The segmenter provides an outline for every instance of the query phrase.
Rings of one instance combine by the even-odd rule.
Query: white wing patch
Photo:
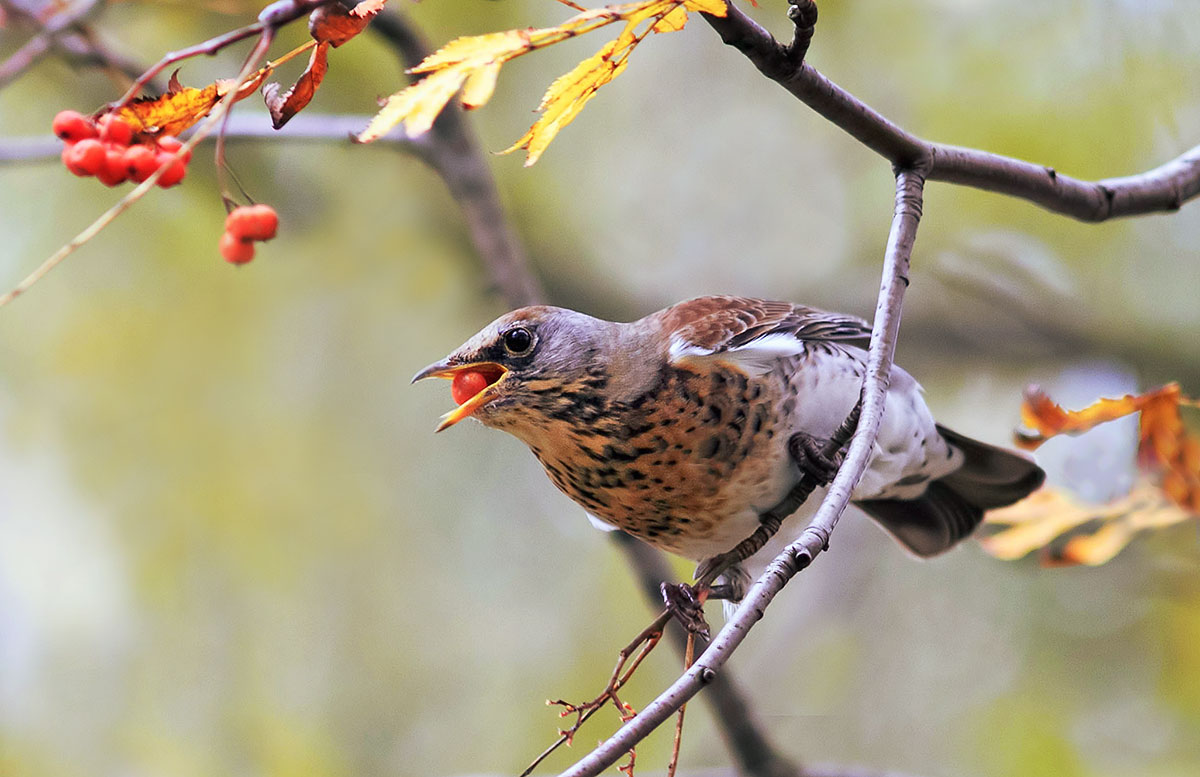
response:
[[[590,513],[584,512],[587,518],[594,528],[604,532],[611,532],[619,530],[616,527],[602,520]]]
[[[765,335],[755,339],[747,344],[723,350],[716,350],[701,348],[680,338],[673,339],[669,352],[669,357],[673,363],[678,363],[691,359],[710,357],[731,365],[752,377],[757,377],[768,373],[780,359],[801,354],[804,350],[805,344],[793,335],[783,332]]]
[[[673,363],[677,363],[692,357],[702,357],[711,355],[715,352],[711,349],[702,348],[680,337],[676,336],[672,340],[668,353],[669,360]]]

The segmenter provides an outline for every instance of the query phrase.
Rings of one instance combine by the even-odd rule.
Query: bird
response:
[[[732,296],[706,296],[684,301],[629,323],[612,322],[551,305],[523,307],[497,318],[446,357],[417,372],[412,382],[432,377],[452,379],[458,407],[441,418],[439,432],[468,417],[517,437],[528,446],[555,486],[582,507],[597,528],[622,530],[661,550],[703,563],[724,558],[748,540],[805,476],[817,482],[808,499],[780,520],[776,536],[720,569],[726,598],[736,602],[771,560],[802,531],[820,503],[839,461],[822,449],[857,408],[864,379],[870,326],[864,319],[793,303]],[[1045,472],[1029,457],[955,433],[935,421],[917,381],[901,367],[893,365],[877,439],[851,500],[916,557],[932,557],[948,550],[975,530],[987,510],[1016,503],[1041,486]]]

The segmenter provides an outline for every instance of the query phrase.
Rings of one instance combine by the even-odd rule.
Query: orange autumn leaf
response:
[[[1186,429],[1181,412],[1182,407],[1200,407],[1199,401],[1185,397],[1178,385],[1173,383],[1141,394],[1100,400],[1080,410],[1065,410],[1036,387],[1027,391],[1021,414],[1026,429],[1017,432],[1017,443],[1032,450],[1056,435],[1078,435],[1100,424],[1139,412],[1137,460],[1142,477],[1128,495],[1103,505],[1086,505],[1059,491],[1047,488],[1012,506],[988,512],[986,523],[995,530],[981,541],[986,551],[999,558],[1012,559],[1040,550],[1043,563],[1057,565],[1105,563],[1127,546],[1140,532],[1200,517],[1200,440]]]
[[[390,97],[357,140],[370,143],[401,123],[411,137],[428,131],[439,114],[456,94],[464,108],[471,109],[485,104],[492,95],[502,65],[511,59],[622,20],[626,24],[620,35],[550,86],[537,109],[543,114],[526,135],[507,151],[524,148],[528,151],[526,166],[534,163],[558,131],[570,123],[601,86],[609,82],[624,70],[630,52],[649,32],[670,32],[682,29],[691,10],[722,16],[726,13],[724,0],[644,0],[634,3],[603,7],[582,12],[555,27],[522,29],[454,39],[410,71],[428,76]],[[638,34],[637,28],[648,21],[646,29]]]
[[[167,135],[177,136],[204,118],[229,91],[233,86],[234,80],[220,79],[202,88],[184,87],[172,75],[168,92],[158,97],[140,97],[114,112],[129,124],[138,138],[147,140]],[[264,67],[248,79],[242,86],[234,100],[239,101],[254,93],[271,70]]]

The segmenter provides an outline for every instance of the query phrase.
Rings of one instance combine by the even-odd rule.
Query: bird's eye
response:
[[[533,336],[529,330],[523,327],[516,327],[507,331],[503,335],[503,343],[505,348],[510,354],[517,355],[522,355],[528,352],[532,348],[533,342]]]

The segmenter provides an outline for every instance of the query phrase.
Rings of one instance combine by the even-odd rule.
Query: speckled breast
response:
[[[530,446],[557,487],[598,518],[670,552],[698,559],[729,548],[753,529],[753,525],[727,526],[735,517],[741,525],[759,509],[765,509],[780,500],[792,483],[780,471],[787,471],[786,439],[793,398],[783,369],[753,378],[718,363],[702,371],[667,367],[654,387],[628,402],[606,402],[588,423],[572,423]]]

